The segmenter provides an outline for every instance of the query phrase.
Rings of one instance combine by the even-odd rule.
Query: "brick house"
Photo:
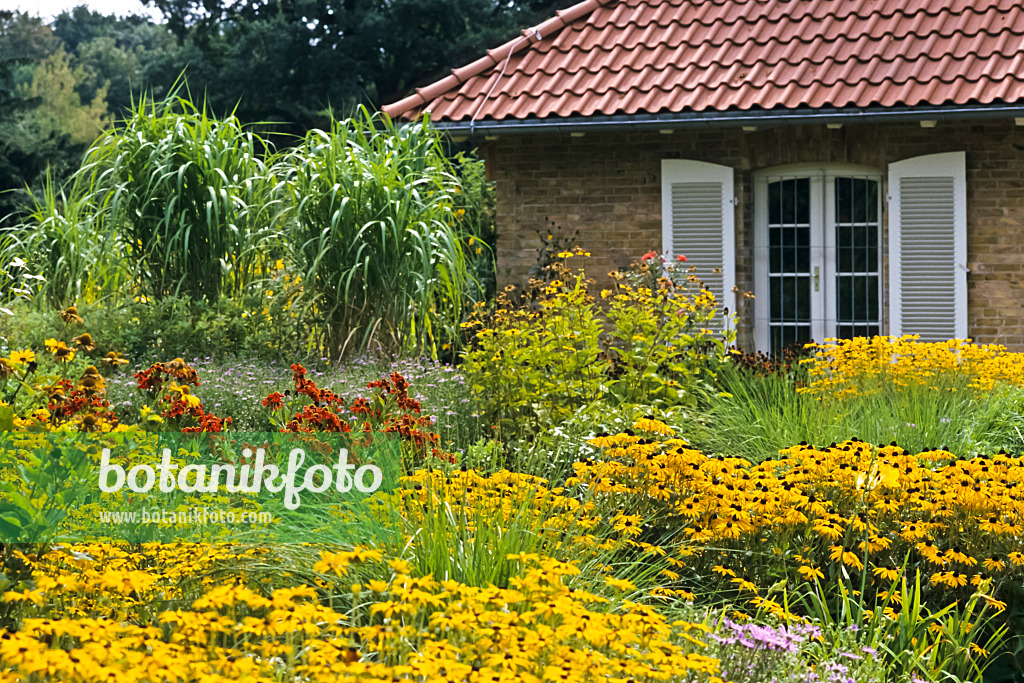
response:
[[[485,157],[497,190],[499,281],[521,282],[536,259],[539,233],[553,224],[579,230],[579,243],[593,253],[592,267],[604,272],[622,267],[647,250],[686,255],[701,277],[738,316],[740,346],[770,350],[798,341],[836,336],[919,333],[926,341],[966,336],[1024,351],[1024,7],[1010,0],[586,0],[384,110],[395,118],[429,111],[435,124],[452,135],[486,142]]]

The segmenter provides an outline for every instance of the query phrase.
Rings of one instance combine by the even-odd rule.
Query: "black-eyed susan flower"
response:
[[[588,443],[599,448],[605,448],[613,446],[619,442],[618,437],[610,435],[606,432],[603,432],[588,440]]]
[[[983,560],[982,564],[985,569],[992,572],[1001,571],[1005,569],[1005,561],[1000,560],[997,556],[993,555]]]
[[[76,306],[70,306],[60,313],[61,319],[66,323],[72,323],[83,324],[83,320],[79,314]]]
[[[818,580],[824,580],[825,577],[821,570],[815,567],[808,565],[800,565],[797,570],[799,574],[809,581]]]
[[[96,347],[95,343],[90,334],[86,332],[76,337],[72,340],[78,347],[87,352],[93,351]]]
[[[730,582],[736,584],[739,590],[744,591],[748,591],[757,594],[758,592],[757,586],[746,577],[735,577],[729,580]]]
[[[16,351],[10,354],[9,359],[12,364],[25,365],[35,361],[35,354],[30,350],[23,350],[21,351]]]
[[[53,355],[55,361],[65,363],[71,362],[75,356],[75,351],[68,348],[66,344],[62,341],[58,341],[51,338],[44,343]]]
[[[605,584],[622,591],[636,591],[636,586],[632,582],[626,579],[611,577],[605,577]]]
[[[985,601],[986,605],[992,608],[997,612],[1002,612],[1006,610],[1007,606],[1006,602],[996,599],[985,593],[981,593],[981,598]]]
[[[875,566],[872,571],[876,576],[889,581],[895,581],[899,576],[901,572],[899,569],[890,567],[881,567]]]
[[[111,351],[104,356],[101,361],[105,366],[112,367],[127,364],[128,360],[115,351]]]
[[[639,535],[642,530],[643,518],[639,515],[628,515],[621,512],[616,515],[612,521],[612,528],[621,533],[624,537],[632,538]]]
[[[650,415],[647,415],[635,421],[633,429],[658,434],[665,436],[672,436],[673,432],[668,425]]]
[[[952,563],[972,566],[977,564],[977,560],[974,558],[962,552],[959,546],[954,546],[956,547],[947,550],[942,557]]]
[[[836,562],[840,562],[845,565],[853,567],[858,570],[863,569],[863,563],[858,555],[845,549],[842,545],[829,546],[830,553],[829,555],[830,559]]]
[[[916,549],[927,562],[941,567],[947,564],[936,544],[932,540],[928,539],[916,544]]]
[[[935,572],[930,578],[930,583],[946,586],[950,588],[955,588],[968,585],[968,576],[961,572],[951,571]]]

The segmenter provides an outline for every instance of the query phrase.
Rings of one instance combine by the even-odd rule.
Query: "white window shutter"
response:
[[[919,334],[922,341],[935,342],[968,337],[967,316],[966,176],[964,151],[909,158],[890,165],[888,178],[890,335]]]
[[[735,241],[734,174],[732,167],[709,163],[686,160],[662,160],[662,197],[663,251],[667,261],[674,262],[677,255],[685,255],[687,260],[684,266],[695,266],[697,276],[731,314],[735,313]],[[715,320],[721,325],[724,319],[720,317]]]

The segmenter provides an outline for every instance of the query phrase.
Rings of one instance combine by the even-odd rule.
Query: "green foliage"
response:
[[[79,305],[79,313],[86,319],[97,344],[98,356],[114,350],[140,362],[178,357],[232,357],[242,355],[272,357],[289,353],[294,358],[294,349],[282,346],[270,318],[255,311],[260,302],[257,297],[246,297],[240,300],[222,299],[215,303],[196,301],[178,297],[168,297],[159,301],[139,300],[116,305],[109,302]],[[12,308],[13,315],[0,319],[0,334],[7,338],[10,347],[40,349],[47,338],[60,337],[63,324],[56,312],[35,310],[26,304]]]
[[[84,149],[84,143],[92,141],[98,133],[105,113],[103,102],[91,100],[84,107],[76,90],[85,74],[71,64],[49,29],[38,19],[23,13],[0,11],[0,226],[7,227],[16,223],[15,214],[31,209],[30,190],[38,190],[48,173],[58,179],[58,185],[74,170]]]
[[[42,547],[56,538],[61,524],[71,511],[87,497],[94,485],[92,466],[94,457],[104,445],[102,436],[80,436],[74,433],[52,433],[43,438],[40,433],[26,439],[24,433],[15,438],[13,429],[8,430],[5,423],[13,425],[13,409],[7,405],[0,407],[0,451],[0,539],[38,544]]]
[[[517,562],[508,559],[508,555],[539,552],[547,556],[567,554],[554,533],[544,528],[542,520],[551,509],[537,509],[534,505],[519,504],[507,511],[473,509],[456,501],[446,500],[445,491],[435,491],[427,479],[427,501],[421,514],[411,519],[406,519],[404,533],[409,538],[407,555],[422,575],[431,575],[440,580],[452,580],[482,587],[492,585],[507,588],[509,578],[517,574]]]
[[[601,592],[607,590],[598,574],[603,568],[614,569],[615,575],[647,588],[657,583],[656,574],[667,565],[659,559],[638,553],[613,528],[611,520],[618,508],[599,506],[591,494],[575,491],[570,497],[560,488],[550,488],[547,479],[494,467],[470,468],[464,463],[459,470],[437,467],[413,472],[405,479],[407,490],[389,505],[400,512],[405,547],[401,554],[415,564],[420,575],[432,575],[439,580],[453,580],[479,587],[494,586],[507,588],[511,577],[521,575],[525,555],[533,554],[576,563],[586,577],[597,579],[591,587]],[[586,539],[586,548],[580,546],[581,539]],[[541,468],[542,462],[528,463]]]
[[[105,88],[107,108],[116,118],[131,110],[140,93],[151,92],[158,97],[163,97],[170,91],[185,61],[196,56],[186,54],[190,49],[185,45],[179,46],[173,34],[164,26],[152,23],[147,17],[129,15],[121,18],[92,11],[82,5],[58,15],[51,26],[53,36],[60,40],[77,68],[85,72],[85,78],[75,87],[83,99],[91,100],[101,88]]]
[[[56,187],[56,182],[49,173],[39,195],[33,197],[34,205],[21,228],[7,233],[0,242],[0,252],[6,262],[23,262],[27,271],[44,274],[30,291],[39,303],[60,310],[82,299],[97,300],[116,290],[123,282],[124,263],[121,250],[111,234],[96,227],[100,219],[88,197],[73,190],[69,196]]]
[[[718,376],[718,391],[709,399],[712,428],[701,445],[709,452],[725,453],[757,462],[774,455],[781,449],[802,441],[813,443],[822,440],[849,438],[845,436],[831,436],[845,427],[837,424],[839,416],[820,401],[809,395],[796,393],[796,386],[806,381],[806,372],[797,367],[783,371],[761,374],[729,363],[722,367]]]
[[[463,367],[475,392],[486,398],[488,418],[511,430],[557,424],[585,406],[600,399],[608,368],[599,365],[601,324],[598,318],[599,310],[587,291],[583,278],[578,276],[573,283],[556,286],[543,290],[535,312],[526,307],[517,308],[504,293],[500,295],[493,318],[484,321],[478,317],[467,324],[484,326],[476,335],[474,347],[464,355]]]
[[[456,337],[464,300],[471,281],[451,202],[458,184],[441,146],[439,136],[426,122],[397,128],[390,120],[363,110],[357,118],[335,123],[330,132],[312,131],[296,149],[284,157],[279,172],[286,180],[291,209],[289,215],[293,227],[289,237],[303,289],[293,306],[299,317],[322,334],[318,344],[336,358],[357,349],[415,350],[436,357],[441,346]]]
[[[163,103],[140,102],[125,126],[107,132],[91,149],[66,188],[58,190],[55,181],[48,181],[24,224],[4,244],[4,256],[9,260],[20,257],[33,270],[47,275],[42,297],[49,305],[60,308],[84,299],[94,301],[114,293],[124,296],[124,286],[130,284],[133,291],[155,299],[180,295],[216,302],[222,292],[239,296],[256,281],[268,277],[275,248],[276,181],[261,159],[265,143],[243,129],[238,119],[215,120],[186,100],[177,98]]]
[[[669,278],[655,278],[656,289],[619,277],[614,289],[601,292],[608,305],[604,310],[588,292],[588,283],[582,270],[574,274],[562,266],[549,284],[536,282],[521,306],[515,304],[507,294],[500,294],[494,314],[484,315],[479,311],[466,326],[477,327],[473,348],[464,355],[464,369],[475,391],[486,397],[488,416],[514,432],[542,431],[545,426],[558,425],[589,406],[619,407],[640,404],[658,410],[696,404],[699,388],[722,360],[732,332],[719,337],[711,330],[718,306],[708,291],[689,293],[682,282],[676,284]]]
[[[479,289],[474,299],[482,301],[491,300],[496,294],[496,243],[497,239],[494,186],[486,180],[485,165],[483,159],[461,152],[453,160],[460,185],[453,198],[453,211],[459,220],[459,225],[466,242],[464,247],[470,272]]]
[[[40,62],[55,52],[59,46],[59,42],[41,19],[24,12],[3,10],[0,14],[0,62],[7,62],[15,60],[23,60],[30,63]]]
[[[129,50],[119,46],[114,38],[109,36],[101,36],[79,46],[76,61],[80,70],[85,73],[78,88],[85,93],[84,97],[91,99],[105,96],[107,108],[116,119],[130,108],[133,82],[137,90],[140,82],[144,82],[143,68],[139,51]]]
[[[46,277],[31,290],[38,305],[56,308],[100,302],[109,297],[113,316],[135,301],[187,300],[206,303],[211,315],[190,310],[186,317],[198,326],[191,331],[218,342],[241,337],[216,328],[215,318],[231,311],[261,317],[260,340],[242,349],[230,342],[220,349],[341,355],[368,349],[423,354],[436,358],[457,342],[464,301],[480,293],[467,264],[466,253],[480,238],[464,230],[486,232],[487,199],[477,163],[462,156],[466,192],[445,155],[439,134],[426,123],[401,127],[364,109],[359,118],[333,123],[330,132],[314,131],[294,150],[280,156],[268,151],[268,142],[243,127],[237,118],[215,119],[183,98],[158,103],[142,100],[122,127],[107,132],[90,150],[82,167],[64,187],[48,180],[19,230],[7,233],[0,242],[2,257]],[[150,314],[137,312],[131,318],[148,319],[161,329],[165,311],[159,307]],[[126,339],[124,349],[137,350],[151,340]],[[192,337],[187,328],[180,328],[182,338]],[[217,309],[226,296],[234,302]]]
[[[663,408],[680,405],[695,406],[697,398],[695,390],[702,379],[712,375],[725,357],[726,350],[734,339],[734,332],[728,329],[719,339],[711,331],[720,315],[715,300],[708,290],[689,293],[681,278],[653,280],[649,266],[633,282],[619,283],[614,292],[609,292],[610,305],[607,310],[609,346],[606,354],[613,366],[614,381],[608,385],[618,404],[640,403]]]

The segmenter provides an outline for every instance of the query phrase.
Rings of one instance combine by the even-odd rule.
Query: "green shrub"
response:
[[[717,313],[717,304],[708,290],[689,291],[684,282],[675,282],[669,277],[658,278],[653,289],[618,275],[613,289],[600,293],[606,309],[592,297],[583,270],[574,273],[555,265],[561,277],[546,283],[536,282],[519,305],[506,292],[499,295],[495,311],[487,315],[479,308],[465,327],[476,328],[473,347],[465,353],[463,368],[472,387],[487,403],[487,416],[515,432],[539,432],[546,426],[560,424],[582,410],[597,405],[616,407],[639,404],[661,410],[683,405],[695,405],[700,387],[723,359],[733,333],[716,334],[710,328]]]
[[[215,303],[168,296],[160,301],[136,301],[116,307],[110,300],[96,304],[83,304],[79,310],[95,340],[100,355],[115,350],[140,363],[177,357],[256,355],[270,357],[296,354],[296,348],[282,345],[277,334],[274,320],[259,307],[266,308],[257,296],[239,300],[223,299]],[[7,339],[8,347],[42,349],[47,338],[60,337],[64,323],[56,311],[39,311],[26,304],[13,308],[14,315],[0,317],[0,334]]]
[[[426,121],[398,127],[385,117],[363,110],[356,118],[333,123],[329,131],[311,131],[290,153],[279,155],[234,117],[212,118],[203,107],[173,94],[162,102],[140,101],[121,125],[104,134],[87,152],[83,165],[64,188],[48,184],[24,224],[0,236],[0,260],[7,265],[8,284],[1,297],[5,306],[28,294],[39,308],[94,304],[110,299],[115,318],[135,300],[207,303],[210,311],[190,309],[187,317],[210,327],[199,331],[212,342],[225,337],[232,352],[238,346],[238,326],[221,320],[221,299],[230,298],[235,308],[269,316],[281,347],[336,358],[348,352],[380,349],[439,357],[456,342],[466,300],[485,296],[473,277],[480,272],[493,289],[493,196],[479,161],[457,156],[461,182],[437,132]],[[129,338],[131,347],[150,344]]]
[[[186,99],[176,98],[160,103],[140,102],[123,125],[111,130],[90,149],[79,175],[89,178],[96,212],[119,237],[127,252],[134,278],[151,298],[180,295],[217,302],[222,292],[237,295],[266,273],[276,245],[277,182],[263,161],[268,143],[247,130],[234,115],[218,120]]]
[[[34,299],[41,305],[60,310],[83,299],[96,300],[111,296],[127,279],[127,263],[114,235],[102,229],[96,208],[79,180],[66,190],[55,185],[51,176],[47,176],[41,195],[33,197],[34,205],[22,225],[4,233],[0,239],[0,259],[7,271],[11,286],[5,288],[3,298],[9,305],[19,300]]]
[[[82,165],[62,191],[49,185],[27,221],[4,246],[6,259],[20,258],[48,278],[42,289],[48,305],[58,307],[125,293],[122,287],[130,282],[133,292],[154,299],[179,296],[216,302],[223,293],[238,296],[267,275],[280,248],[278,222],[280,193],[277,182],[264,160],[268,143],[249,131],[233,116],[218,120],[186,99],[173,95],[161,102],[141,100],[121,125],[106,131],[88,151]]]

